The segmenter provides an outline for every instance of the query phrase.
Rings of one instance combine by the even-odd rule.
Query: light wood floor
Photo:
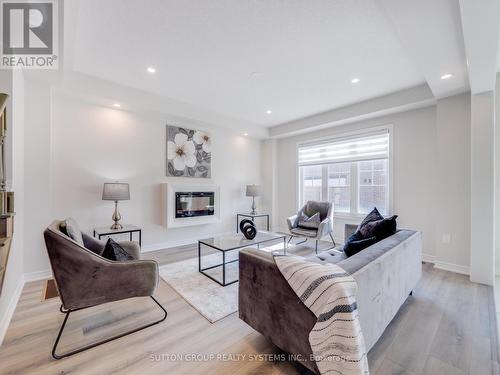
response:
[[[244,323],[234,314],[214,324],[208,322],[162,280],[156,294],[158,300],[168,309],[169,315],[165,322],[142,331],[71,357],[57,361],[51,359],[50,352],[64,315],[59,312],[59,299],[41,301],[43,282],[34,282],[26,284],[0,352],[0,374],[138,374],[142,375],[157,374],[309,374],[301,367],[293,363],[266,360],[256,354],[281,354],[274,346]],[[370,372],[377,375],[396,374],[472,374],[499,374],[492,288],[468,282],[468,277],[435,269],[429,264],[423,264],[423,279],[412,296],[408,299],[375,347],[369,353]],[[158,317],[159,313],[148,298],[113,303],[72,314],[67,331],[63,337],[61,349],[66,350],[124,329],[128,329]],[[191,246],[146,254],[163,264],[195,256],[196,250]],[[197,361],[190,360],[195,353],[204,356]],[[225,356],[220,360],[210,359],[216,355]]]

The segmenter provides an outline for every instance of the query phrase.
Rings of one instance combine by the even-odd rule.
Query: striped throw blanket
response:
[[[302,258],[291,256],[275,256],[275,261],[280,271],[296,294],[317,318],[316,323],[309,335],[309,339],[314,359],[321,374],[340,374],[344,375],[369,374],[365,345],[358,318],[358,312],[355,297],[357,289],[356,280],[339,266],[332,264],[318,264],[310,262]]]

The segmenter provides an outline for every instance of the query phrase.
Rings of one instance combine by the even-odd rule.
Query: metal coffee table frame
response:
[[[198,240],[198,256],[199,272],[216,282],[220,285],[224,287],[230,285],[239,281],[239,279],[234,280],[226,283],[226,265],[232,263],[239,261],[239,258],[226,262],[226,252],[237,250],[248,247],[257,245],[257,248],[260,248],[260,244],[268,242],[281,240],[281,236],[283,241],[284,247],[284,255],[286,255],[286,235],[280,235],[275,238],[268,239],[260,241],[253,243],[245,244],[228,249],[221,249],[213,245],[207,243],[202,240]],[[204,268],[201,267],[201,245],[209,247],[218,251],[222,252],[223,261],[219,264]],[[219,267],[223,266],[222,267],[222,283],[218,280],[204,271]]]

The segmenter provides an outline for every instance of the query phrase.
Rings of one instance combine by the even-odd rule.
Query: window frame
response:
[[[295,163],[296,169],[296,184],[295,199],[297,212],[301,208],[302,180],[302,175],[298,160],[299,158],[299,147],[307,145],[311,145],[318,143],[334,142],[346,137],[362,137],[375,132],[387,131],[389,138],[388,165],[388,205],[387,216],[392,215],[394,206],[393,203],[393,194],[394,168],[393,157],[394,153],[393,138],[393,124],[387,124],[378,126],[363,128],[352,131],[344,132],[339,132],[327,137],[298,141],[296,144]],[[340,212],[336,212],[334,206],[334,217],[337,218],[357,222],[367,215],[351,211],[353,208],[358,206],[358,177],[359,171],[358,169],[351,179],[355,185],[351,187],[351,192],[350,213]],[[329,188],[322,185],[322,191]],[[352,167],[351,172],[352,174],[356,168]]]

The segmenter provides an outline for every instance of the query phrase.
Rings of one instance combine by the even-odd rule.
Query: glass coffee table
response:
[[[238,282],[238,277],[232,277],[230,281],[227,281],[227,266],[239,261],[238,250],[247,247],[255,247],[260,248],[261,244],[272,242],[283,241],[283,252],[286,256],[286,235],[263,231],[259,231],[254,239],[248,240],[241,234],[234,234],[222,235],[200,240],[198,242],[198,256],[199,272],[216,282],[222,286],[226,286]],[[207,248],[214,249],[221,253],[222,257],[222,264],[219,259],[215,259],[214,254],[205,255],[205,258],[210,257],[211,263],[203,267],[203,261],[202,250]],[[210,274],[206,271],[214,271],[221,268],[222,274],[218,279],[214,273]]]

